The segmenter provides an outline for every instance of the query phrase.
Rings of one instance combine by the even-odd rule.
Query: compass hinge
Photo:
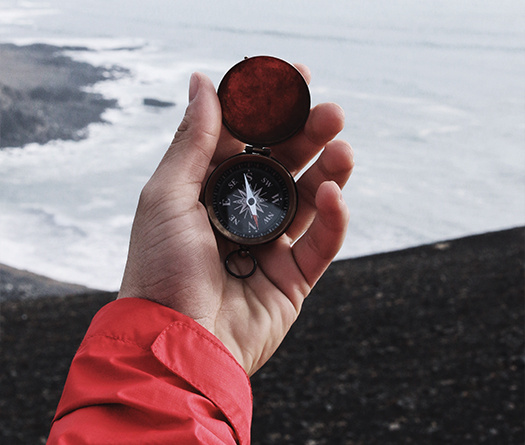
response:
[[[270,156],[271,154],[271,148],[261,147],[246,146],[245,149],[245,153],[250,154],[258,154],[266,156]]]

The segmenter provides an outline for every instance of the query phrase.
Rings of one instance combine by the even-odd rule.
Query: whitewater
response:
[[[90,125],[88,138],[80,141],[54,141],[42,146],[34,144],[0,151],[0,262],[62,280],[114,291],[119,286],[127,252],[130,229],[140,190],[158,164],[185,111],[189,77],[194,70],[205,73],[217,84],[227,70],[245,56],[267,54],[308,65],[312,73],[312,103],[335,101],[345,109],[347,125],[339,137],[353,144],[357,168],[343,194],[352,214],[348,235],[338,259],[349,258],[525,224],[525,2],[518,0],[479,0],[424,2],[412,0],[394,1],[316,0],[258,1],[213,0],[144,2],[136,0],[83,2],[79,0],[41,2],[0,0],[0,43],[28,44],[37,42],[87,48],[67,55],[96,65],[125,67],[130,74],[96,84],[90,90],[119,101],[119,109],[109,109],[103,116],[107,123]],[[162,109],[143,106],[145,96],[177,103],[175,107]]]

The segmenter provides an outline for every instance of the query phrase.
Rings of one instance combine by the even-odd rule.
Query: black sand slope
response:
[[[276,356],[253,381],[255,401],[254,443],[327,444],[505,444],[524,444],[524,424],[524,229],[520,228],[334,264],[306,303],[303,316],[294,327]]]
[[[421,247],[334,263],[306,301],[303,313],[274,357],[252,380],[254,396],[253,444],[524,444],[524,227]],[[0,322],[1,373],[0,384],[0,444],[35,444],[44,442],[72,358],[92,317],[101,306],[114,298],[116,294],[91,292],[83,295],[14,299],[1,303]]]

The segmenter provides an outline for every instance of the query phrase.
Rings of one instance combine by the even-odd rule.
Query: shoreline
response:
[[[302,313],[274,357],[252,379],[254,399],[253,445],[307,443],[325,444],[396,443],[522,443],[525,438],[524,367],[524,266],[525,226],[387,253],[334,262],[306,300]],[[89,292],[85,294],[53,296],[5,301],[0,306],[1,387],[5,389],[0,399],[0,436],[9,444],[44,443],[73,356],[93,316],[102,306],[116,297],[116,292]]]
[[[0,302],[21,300],[39,298],[53,296],[78,295],[95,292],[102,292],[102,291],[77,284],[56,280],[43,275],[37,274],[27,270],[19,269],[0,263]]]
[[[89,137],[88,126],[93,123],[109,124],[103,117],[106,110],[120,108],[117,99],[90,91],[90,87],[100,82],[113,81],[132,75],[130,70],[121,66],[96,66],[89,63],[76,60],[66,53],[95,51],[87,47],[59,46],[42,43],[23,45],[0,42],[0,131],[0,150],[7,148],[21,148],[32,143],[43,145],[54,140],[67,140],[78,141]],[[176,106],[175,102],[151,97],[144,97],[142,101],[144,107],[155,108],[164,108]]]
[[[102,116],[107,109],[119,107],[116,99],[106,98],[99,94],[85,90],[98,82],[113,80],[129,74],[128,70],[115,66],[109,68],[90,65],[89,63],[76,61],[63,53],[67,51],[87,51],[89,48],[61,47],[45,44],[35,44],[20,46],[9,43],[0,43],[0,130],[0,148],[20,148],[31,143],[44,144],[53,140],[72,140],[77,141],[88,137],[88,125],[92,123],[106,123]]]
[[[94,288],[76,283],[59,280],[24,269],[16,268],[6,264],[0,263],[0,305],[2,302],[47,297],[57,297],[95,293],[116,293],[119,289],[107,290]],[[469,235],[463,237],[444,240],[396,250],[377,253],[333,261],[332,265],[354,261],[364,261],[371,259],[385,257],[392,255],[396,256],[404,253],[409,254],[421,249],[432,248],[438,250],[447,250],[451,243],[466,242],[489,236],[523,229],[525,226],[519,226],[500,230]]]

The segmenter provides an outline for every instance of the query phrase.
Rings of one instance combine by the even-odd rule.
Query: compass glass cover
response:
[[[213,172],[206,187],[205,197],[206,205],[211,220],[216,228],[229,240],[242,244],[251,245],[260,244],[271,241],[280,236],[287,228],[295,216],[297,204],[296,186],[290,174],[279,164],[274,160],[252,155],[241,154],[226,161]]]

